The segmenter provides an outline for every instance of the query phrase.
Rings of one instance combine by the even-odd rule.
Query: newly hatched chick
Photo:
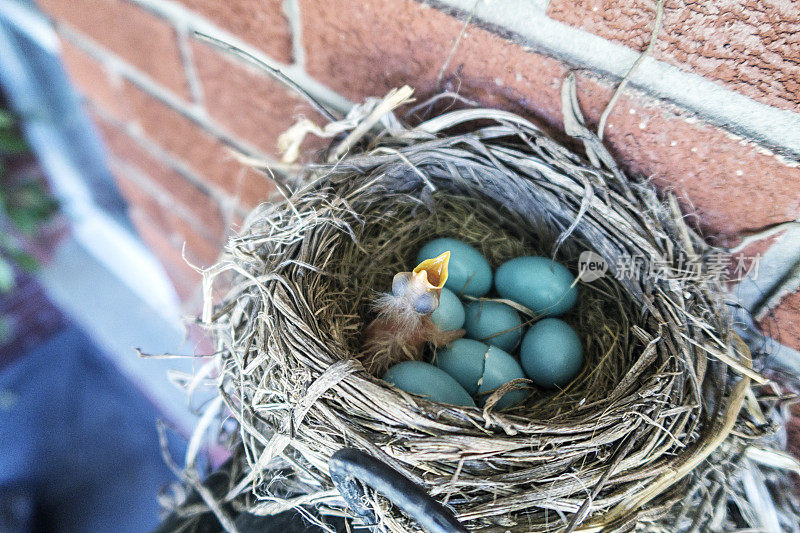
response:
[[[366,369],[374,375],[381,375],[393,364],[403,361],[421,359],[425,342],[431,342],[435,347],[443,346],[463,336],[466,330],[442,331],[430,320],[430,315],[437,309],[442,288],[447,278],[450,252],[448,251],[435,258],[425,260],[410,272],[401,272],[395,275],[392,284],[392,292],[383,294],[374,301],[374,308],[379,316],[365,329],[362,356],[362,361]]]

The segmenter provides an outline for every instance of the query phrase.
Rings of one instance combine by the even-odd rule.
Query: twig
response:
[[[630,68],[618,86],[609,102],[600,117],[597,130],[597,135],[602,141],[606,122],[617,101],[626,87],[633,75],[640,65],[651,52],[657,41],[658,35],[661,29],[664,11],[664,4],[665,0],[658,0],[656,7],[656,18],[648,46],[640,55]]]
[[[213,45],[220,49],[238,57],[261,69],[271,76],[302,96],[319,112],[325,116],[329,121],[335,121],[341,118],[327,107],[316,99],[307,91],[290,77],[280,70],[268,64],[251,53],[244,50],[231,43],[222,40],[212,36],[196,31],[194,33],[197,38]]]
[[[446,59],[441,68],[437,78],[437,90],[440,90],[445,72],[455,54],[456,51],[465,33],[475,14],[480,1],[481,0],[476,0],[468,16],[465,21],[457,38]]]

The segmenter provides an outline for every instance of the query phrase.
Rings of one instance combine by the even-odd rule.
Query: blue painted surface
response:
[[[79,328],[68,326],[0,371],[0,526],[0,531],[17,532],[39,531],[70,532],[141,532],[150,530],[158,524],[157,492],[175,478],[162,461],[156,429],[159,413],[151,403],[121,375]]]
[[[22,121],[23,132],[48,176],[55,181],[63,180],[65,176],[76,176],[86,187],[85,194],[121,225],[132,231],[133,227],[127,214],[127,206],[119,193],[107,164],[104,146],[85,110],[80,96],[72,86],[58,54],[56,36],[45,17],[30,0],[15,0],[12,8],[0,0],[0,85],[9,104]]]

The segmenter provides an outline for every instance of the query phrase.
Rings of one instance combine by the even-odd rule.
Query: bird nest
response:
[[[366,102],[346,119],[318,133],[337,136],[326,162],[304,166],[296,189],[283,202],[261,205],[247,219],[240,234],[230,240],[224,259],[206,274],[206,290],[225,271],[229,290],[213,308],[208,297],[204,317],[218,338],[219,392],[237,426],[227,502],[256,515],[274,514],[290,508],[315,509],[310,515],[349,514],[328,473],[329,457],[343,447],[358,447],[400,471],[453,511],[470,531],[619,531],[641,526],[672,531],[732,524],[739,518],[718,514],[747,441],[767,431],[766,407],[751,385],[765,382],[753,369],[749,350],[731,331],[714,251],[684,221],[673,197],[659,198],[649,185],[628,180],[575,114],[568,125],[589,151],[589,160],[558,143],[526,118],[489,108],[450,111],[410,127],[385,112],[404,99],[393,92],[386,100]],[[579,376],[562,390],[546,391],[519,380],[508,386],[529,390],[528,400],[508,410],[444,405],[397,389],[365,371],[358,359],[363,328],[375,317],[370,305],[378,291],[389,290],[393,274],[410,269],[417,251],[427,239],[454,236],[481,250],[493,268],[518,255],[544,255],[558,260],[578,274],[580,253],[590,250],[604,259],[609,269],[603,278],[579,282],[579,304],[567,317],[585,342],[585,364]],[[416,531],[419,527],[379,494],[369,492],[368,504],[386,532]]]

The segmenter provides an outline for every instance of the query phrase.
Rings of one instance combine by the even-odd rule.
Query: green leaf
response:
[[[58,209],[58,202],[52,198],[42,183],[34,181],[16,184],[5,191],[5,198],[0,197],[0,208],[6,212],[7,216],[16,227],[20,231],[27,235],[35,233],[43,224],[49,220]],[[6,209],[2,209],[4,203]]]
[[[20,154],[28,151],[27,145],[24,139],[16,130],[8,128],[0,128],[0,152],[10,155],[13,154]]]
[[[18,230],[26,236],[31,236],[35,233],[39,225],[39,219],[36,214],[28,210],[18,209],[9,210],[9,217]]]
[[[0,110],[0,128],[6,128],[11,126],[15,124],[16,120],[12,114],[4,110]]]
[[[22,251],[17,242],[10,234],[6,233],[0,233],[0,253],[5,252],[9,254],[13,254]]]
[[[13,288],[15,283],[14,270],[10,263],[4,259],[0,257],[0,292],[8,292]]]
[[[24,271],[29,272],[35,272],[40,267],[39,263],[35,257],[25,252],[20,251],[16,251],[11,253],[12,260],[16,263],[18,267]]]

